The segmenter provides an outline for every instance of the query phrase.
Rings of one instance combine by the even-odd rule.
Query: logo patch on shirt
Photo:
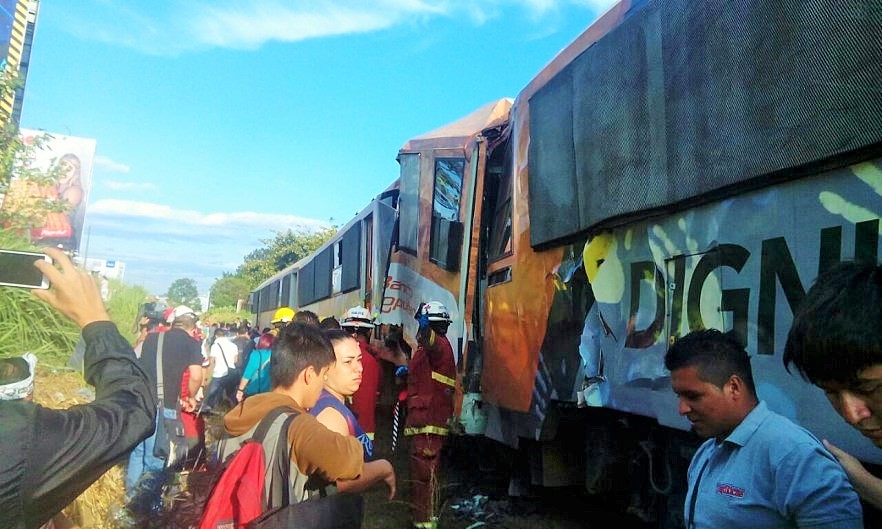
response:
[[[744,495],[744,489],[729,484],[721,483],[717,485],[716,490],[718,494],[728,495],[733,497],[742,498]]]

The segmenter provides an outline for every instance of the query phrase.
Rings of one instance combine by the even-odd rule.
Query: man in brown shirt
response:
[[[357,478],[363,471],[363,455],[361,445],[355,437],[341,435],[328,429],[306,411],[317,402],[322,390],[326,372],[335,359],[332,345],[318,327],[293,322],[282,330],[273,349],[270,374],[272,387],[271,392],[250,396],[224,416],[225,429],[232,439],[221,447],[221,458],[225,459],[237,449],[241,443],[250,438],[262,418],[275,408],[286,406],[299,412],[287,432],[291,457],[290,496],[292,504],[308,497],[305,486],[309,477],[314,475],[331,482]]]

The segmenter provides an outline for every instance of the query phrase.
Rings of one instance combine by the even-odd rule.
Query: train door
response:
[[[473,317],[475,329],[475,344],[480,347],[486,322],[486,295],[489,288],[510,281],[512,276],[512,245],[512,155],[510,138],[504,137],[489,146],[485,163],[484,180],[480,224],[477,283],[475,291],[475,313]],[[466,373],[475,373],[479,379],[481,369],[480,354],[470,356],[469,362],[476,365],[467,366]]]
[[[373,312],[375,308],[372,303],[373,297],[373,249],[374,227],[373,215],[368,215],[363,222],[364,244],[364,250],[362,253],[362,264],[364,272],[363,304],[369,311]]]

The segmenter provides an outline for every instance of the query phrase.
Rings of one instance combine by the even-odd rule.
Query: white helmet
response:
[[[341,327],[351,327],[373,329],[374,325],[370,312],[365,307],[357,306],[349,309],[346,314],[341,323]]]
[[[452,321],[446,308],[441,302],[435,301],[430,301],[423,306],[423,312],[428,315],[428,321],[437,321],[450,322]]]

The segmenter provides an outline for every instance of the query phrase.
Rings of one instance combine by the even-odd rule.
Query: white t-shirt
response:
[[[237,346],[225,337],[219,337],[211,347],[210,353],[210,357],[214,359],[214,364],[212,377],[216,378],[225,377],[228,373],[228,367],[234,367],[238,352]]]

